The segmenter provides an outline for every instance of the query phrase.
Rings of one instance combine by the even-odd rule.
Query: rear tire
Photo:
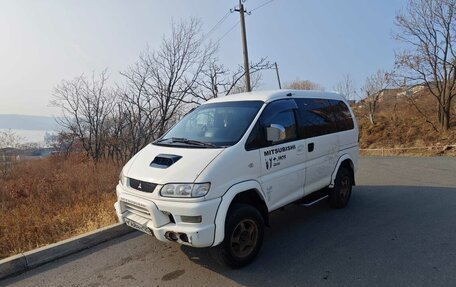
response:
[[[353,183],[352,180],[352,175],[351,171],[344,167],[340,167],[336,176],[334,183],[334,188],[330,189],[329,194],[329,205],[333,208],[342,208],[347,205],[351,195]]]
[[[218,253],[221,260],[227,265],[232,268],[240,268],[247,265],[253,261],[261,249],[264,235],[264,220],[260,212],[253,206],[246,204],[234,204],[230,209],[227,216],[225,227],[225,236],[224,240],[218,248]]]

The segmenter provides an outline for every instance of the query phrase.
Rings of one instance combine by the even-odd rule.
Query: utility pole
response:
[[[249,66],[248,54],[247,43],[246,32],[244,14],[245,12],[242,0],[239,0],[239,9],[233,9],[238,12],[239,12],[240,16],[241,32],[242,36],[243,54],[244,59],[245,81],[245,91],[250,93],[251,89],[250,77]]]
[[[282,89],[281,84],[279,73],[277,62],[273,63],[275,64],[275,68],[277,77],[278,85],[279,85],[279,89]]]

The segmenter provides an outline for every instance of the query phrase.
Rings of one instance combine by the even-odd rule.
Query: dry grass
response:
[[[115,223],[116,219],[113,205],[115,201],[115,190],[120,166],[111,162],[101,162],[97,164],[80,156],[73,156],[67,159],[53,157],[31,161],[21,162],[6,176],[0,178],[0,209],[1,213],[0,228],[0,258],[5,257],[32,249]]]
[[[366,117],[366,110],[361,107],[355,107],[354,109],[360,128],[360,147],[364,149],[387,148],[399,148],[422,147],[437,146],[456,145],[456,122],[453,121],[451,129],[447,132],[442,132],[436,131],[410,103],[406,98],[385,98],[379,105],[376,124],[372,125]],[[441,148],[427,149],[397,150],[384,150],[384,156],[432,156],[441,155],[452,156],[456,155],[456,148],[449,148],[445,150]],[[424,94],[416,101],[422,110],[428,115],[428,119],[435,123],[435,119],[432,115],[436,114],[436,104],[430,95]],[[361,155],[381,155],[381,151],[362,151]]]

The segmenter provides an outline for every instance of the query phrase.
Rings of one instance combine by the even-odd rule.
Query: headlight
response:
[[[210,183],[195,184],[179,183],[174,184],[167,184],[162,187],[160,192],[161,196],[166,197],[185,197],[189,198],[194,197],[201,197],[205,196],[208,192],[210,188]]]
[[[127,178],[123,173],[123,169],[119,175],[119,181],[122,186],[126,186],[127,184]]]

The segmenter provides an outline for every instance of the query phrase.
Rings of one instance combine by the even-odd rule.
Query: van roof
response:
[[[208,101],[205,104],[221,102],[242,101],[259,101],[268,102],[279,99],[284,98],[313,98],[334,99],[341,100],[345,101],[344,97],[340,94],[332,92],[315,91],[307,90],[300,90],[282,89],[280,90],[274,90],[256,91],[236,94],[215,98]],[[291,96],[287,95],[291,94]]]

